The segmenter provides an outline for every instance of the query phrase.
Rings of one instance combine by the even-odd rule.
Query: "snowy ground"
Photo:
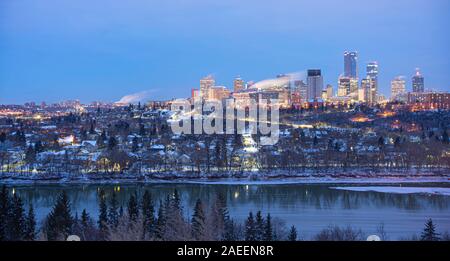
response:
[[[331,189],[342,190],[354,191],[361,192],[370,191],[383,193],[406,194],[422,194],[439,195],[450,196],[450,188],[428,187],[376,187],[370,186],[372,187],[331,187]]]

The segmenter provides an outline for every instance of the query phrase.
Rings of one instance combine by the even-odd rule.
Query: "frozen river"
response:
[[[157,203],[176,188],[181,195],[186,217],[191,215],[195,201],[199,198],[206,202],[211,202],[218,192],[226,196],[231,217],[243,221],[250,211],[262,210],[264,216],[268,211],[274,217],[284,220],[287,226],[296,225],[301,238],[308,239],[329,225],[350,226],[361,229],[365,234],[375,234],[377,226],[383,223],[386,231],[390,239],[397,239],[420,233],[426,220],[431,217],[436,224],[438,232],[450,231],[450,183],[439,184],[406,184],[402,186],[389,184],[385,186],[380,185],[360,184],[355,185],[335,184],[261,184],[255,185],[233,184],[172,184],[108,185],[27,185],[10,187],[24,200],[26,205],[31,201],[36,209],[38,219],[40,223],[50,211],[59,193],[65,189],[72,203],[72,212],[80,214],[84,208],[95,218],[98,214],[98,190],[104,189],[108,198],[112,192],[116,191],[120,203],[125,209],[127,200],[132,193],[142,194],[144,190],[149,190]]]

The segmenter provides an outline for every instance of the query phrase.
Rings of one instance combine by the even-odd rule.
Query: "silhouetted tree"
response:
[[[192,236],[195,240],[203,240],[205,236],[205,221],[206,217],[205,217],[203,205],[200,199],[198,199],[195,206],[194,211],[194,213],[191,220]]]
[[[149,238],[153,236],[155,227],[155,213],[154,204],[151,195],[148,191],[145,191],[143,196],[142,203],[143,228],[143,234],[144,240],[147,236]]]
[[[135,222],[136,222],[137,219],[139,215],[139,210],[137,200],[135,195],[131,195],[130,199],[129,199],[127,208],[128,214],[130,221]]]
[[[421,235],[421,240],[424,241],[438,241],[440,240],[440,236],[436,231],[436,229],[432,219],[430,219],[426,222],[425,227]]]
[[[25,237],[26,226],[25,219],[25,214],[22,201],[17,195],[18,194],[14,194],[12,200],[12,207],[8,224],[10,234],[9,239],[15,241],[19,241],[24,239]]]
[[[160,201],[158,212],[158,214],[155,231],[155,238],[161,240],[164,238],[166,222],[166,214],[164,210],[164,206],[162,201]]]
[[[101,237],[106,237],[106,235],[108,231],[108,211],[106,202],[106,198],[104,190],[100,190],[99,197],[99,212],[98,227],[101,234]]]
[[[113,136],[109,138],[108,143],[108,148],[109,150],[113,150],[117,145],[117,141],[115,137]]]
[[[118,204],[115,191],[113,192],[111,197],[109,210],[108,211],[108,223],[112,228],[116,228],[118,224],[119,221]]]
[[[262,241],[264,238],[265,226],[261,211],[258,211],[255,217],[255,240],[258,241]]]
[[[66,240],[67,236],[71,234],[73,222],[73,218],[71,214],[70,203],[66,193],[63,191],[59,196],[51,212],[47,217],[45,226],[45,230],[48,240],[52,241],[57,240]]]
[[[9,236],[8,229],[8,222],[10,206],[10,202],[9,191],[4,184],[0,193],[0,241],[3,241],[8,240]]]
[[[267,241],[272,241],[273,239],[273,230],[271,218],[270,213],[269,213],[266,218],[265,222],[264,233],[264,240]]]
[[[31,204],[30,203],[28,211],[28,215],[26,216],[25,227],[26,225],[24,240],[33,241],[35,240],[36,236],[36,220],[33,205]]]
[[[289,241],[296,241],[297,239],[297,230],[295,226],[291,226],[291,227],[288,238]]]
[[[252,212],[250,212],[248,217],[245,223],[245,241],[255,241],[256,239],[256,231],[254,218]]]

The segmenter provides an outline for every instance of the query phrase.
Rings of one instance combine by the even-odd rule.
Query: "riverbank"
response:
[[[215,172],[205,173],[183,172],[161,172],[142,174],[120,173],[90,173],[86,174],[72,173],[0,173],[0,184],[123,184],[146,183],[189,183],[212,184],[288,184],[360,184],[364,183],[371,184],[428,183],[450,183],[450,169],[437,169],[352,169],[348,170],[337,169],[329,170],[307,169],[292,171],[279,170],[269,171]]]

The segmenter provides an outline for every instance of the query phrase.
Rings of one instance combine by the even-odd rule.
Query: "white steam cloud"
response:
[[[302,71],[303,72],[297,72],[285,74],[281,77],[270,79],[263,80],[256,83],[251,86],[250,88],[255,89],[264,89],[271,88],[275,86],[282,86],[294,81],[299,80],[304,80],[306,76],[306,72]]]
[[[143,102],[148,101],[151,97],[153,93],[157,91],[158,90],[147,90],[141,92],[130,94],[124,96],[118,101],[115,103],[120,103],[125,104]]]

